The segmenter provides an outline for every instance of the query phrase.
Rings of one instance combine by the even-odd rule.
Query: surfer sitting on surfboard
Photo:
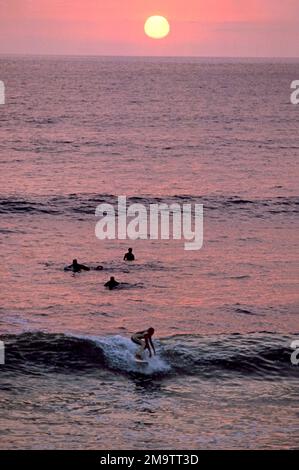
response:
[[[135,259],[135,257],[133,253],[133,249],[131,248],[129,248],[127,253],[124,256],[124,260],[127,261],[134,261]]]
[[[143,353],[147,348],[149,352],[149,356],[152,357],[152,349],[155,355],[156,353],[155,348],[152,341],[152,337],[154,333],[154,328],[149,328],[147,330],[135,333],[136,334],[132,335],[131,340],[136,344],[140,346],[139,350],[137,351],[135,355],[136,359],[141,360],[143,360]]]

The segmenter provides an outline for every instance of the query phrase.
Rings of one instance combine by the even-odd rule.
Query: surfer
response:
[[[109,290],[111,290],[118,286],[119,286],[120,283],[116,281],[114,277],[113,276],[109,278],[111,279],[105,283],[104,286],[109,288]]]
[[[143,358],[143,354],[146,349],[149,351],[149,357],[152,357],[152,350],[155,355],[156,353],[155,348],[153,343],[152,341],[152,337],[155,331],[154,328],[150,328],[144,331],[138,332],[132,335],[131,340],[136,344],[140,346],[139,350],[137,351],[135,355],[136,359],[142,360]]]
[[[124,256],[124,260],[127,261],[134,261],[135,259],[135,257],[133,253],[133,249],[131,248],[129,248],[127,253]]]
[[[77,273],[83,270],[84,271],[90,271],[90,268],[87,266],[78,263],[77,259],[74,259],[71,265],[63,269],[66,270],[71,270],[76,273]]]

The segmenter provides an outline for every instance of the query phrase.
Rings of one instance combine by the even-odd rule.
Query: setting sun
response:
[[[165,37],[169,34],[170,28],[169,22],[168,21],[165,17],[161,16],[151,16],[146,20],[144,28],[146,35],[154,39],[161,39]]]

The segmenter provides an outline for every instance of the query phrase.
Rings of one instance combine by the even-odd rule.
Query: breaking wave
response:
[[[196,336],[176,336],[155,342],[157,346],[157,355],[150,360],[147,365],[137,364],[134,359],[136,347],[128,338],[120,336],[109,336],[105,337],[52,334],[36,332],[4,337],[6,348],[6,362],[2,372],[10,372],[30,374],[40,374],[53,371],[60,373],[66,372],[75,373],[104,371],[131,375],[137,374],[157,376],[184,375],[200,375],[207,378],[211,377],[224,376],[228,374],[253,375],[264,378],[272,376],[276,377],[299,376],[299,369],[291,364],[290,359],[291,351],[289,347],[290,341],[284,338],[271,335],[263,336],[249,335],[245,337],[241,335],[231,335],[224,338],[214,339]]]

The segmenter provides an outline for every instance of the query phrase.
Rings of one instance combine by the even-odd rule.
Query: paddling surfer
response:
[[[71,265],[63,269],[66,271],[68,271],[70,270],[74,272],[75,273],[81,272],[82,270],[85,271],[90,271],[90,269],[89,267],[82,264],[78,263],[77,259],[74,259]]]
[[[103,285],[108,288],[110,289],[108,290],[112,290],[118,286],[119,286],[120,283],[118,281],[117,282],[113,276],[111,276],[109,281],[108,281]]]

